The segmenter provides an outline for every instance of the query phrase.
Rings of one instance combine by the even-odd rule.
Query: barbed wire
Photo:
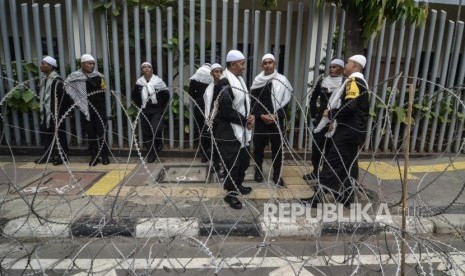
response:
[[[84,214],[89,207],[97,210],[92,218],[87,220],[97,219],[99,223],[92,237],[87,240],[72,238],[70,242],[72,246],[60,260],[72,259],[64,274],[70,275],[77,269],[96,274],[103,274],[118,268],[123,263],[130,263],[142,253],[147,261],[145,272],[136,271],[135,265],[127,271],[133,275],[150,275],[164,263],[154,257],[161,254],[153,250],[154,242],[165,245],[165,257],[173,255],[169,260],[178,261],[164,270],[175,270],[180,265],[185,273],[189,266],[182,262],[171,250],[180,242],[188,243],[198,251],[199,256],[206,256],[215,273],[230,269],[248,272],[264,263],[264,256],[278,256],[290,264],[298,262],[292,256],[303,262],[300,271],[305,267],[310,267],[322,274],[326,273],[321,267],[313,264],[315,259],[322,258],[326,264],[349,265],[352,275],[362,273],[365,269],[361,256],[367,251],[377,258],[378,264],[368,269],[381,274],[390,274],[383,265],[392,261],[399,274],[400,260],[401,229],[393,225],[383,226],[384,231],[375,235],[373,231],[363,235],[348,234],[341,224],[337,229],[337,233],[333,240],[339,240],[350,249],[340,259],[331,245],[327,245],[322,237],[314,238],[318,248],[312,257],[303,258],[296,252],[277,243],[273,235],[264,230],[257,239],[249,244],[230,250],[223,244],[232,238],[232,230],[247,217],[257,224],[263,211],[260,205],[263,201],[269,203],[299,202],[298,195],[282,200],[278,195],[289,188],[279,188],[271,183],[271,169],[263,169],[261,173],[267,178],[264,182],[250,185],[255,189],[263,188],[269,192],[268,197],[261,201],[238,194],[240,200],[246,203],[244,210],[241,214],[226,208],[232,219],[230,231],[222,236],[215,236],[215,221],[219,218],[214,209],[226,206],[221,198],[210,198],[210,203],[205,202],[206,196],[194,188],[186,186],[192,204],[189,209],[204,213],[206,223],[211,225],[206,236],[201,238],[187,236],[181,231],[164,238],[154,238],[142,241],[133,236],[126,237],[118,235],[109,237],[104,236],[104,227],[124,216],[117,212],[135,201],[142,206],[152,206],[151,200],[135,190],[127,194],[123,192],[135,176],[128,169],[131,163],[140,164],[140,173],[147,177],[148,189],[153,189],[153,193],[162,198],[159,208],[145,212],[147,219],[164,217],[171,212],[182,218],[188,218],[177,198],[165,189],[173,184],[179,184],[183,180],[168,178],[161,182],[158,176],[162,170],[166,175],[169,171],[165,157],[156,153],[156,158],[159,162],[153,165],[147,164],[141,138],[137,133],[140,120],[149,120],[140,107],[133,118],[128,114],[127,106],[117,91],[109,90],[112,103],[120,106],[124,117],[126,117],[132,137],[125,137],[129,148],[127,155],[122,160],[110,149],[113,163],[124,171],[119,185],[115,187],[114,196],[106,196],[99,198],[85,194],[86,189],[73,167],[74,158],[67,158],[58,138],[58,133],[54,132],[53,141],[64,164],[64,170],[70,178],[70,186],[77,187],[79,196],[73,198],[63,194],[45,194],[39,190],[47,180],[47,174],[54,168],[47,164],[43,167],[35,164],[31,171],[21,171],[18,165],[28,159],[14,155],[9,139],[0,139],[10,151],[10,156],[5,156],[6,164],[0,163],[0,179],[8,183],[2,193],[0,203],[4,207],[15,204],[29,211],[10,216],[9,220],[23,218],[36,218],[43,224],[51,223],[64,225],[70,228],[75,215]],[[457,153],[442,151],[431,157],[438,162],[447,158],[449,162],[440,170],[423,172],[409,192],[409,200],[427,210],[420,214],[414,213],[413,217],[437,217],[455,230],[455,238],[465,241],[461,230],[445,215],[463,199],[465,183],[455,184],[456,193],[438,208],[424,198],[425,192],[437,185],[460,158],[463,147],[463,140]],[[407,245],[417,272],[421,274],[433,274],[438,270],[434,267],[438,259],[448,268],[450,274],[464,272],[460,262],[451,256],[464,254],[452,241],[446,242],[436,235],[408,233]],[[380,139],[394,140],[394,128],[398,118],[394,111],[395,107],[405,108],[406,103],[394,103],[395,96],[400,92],[397,88],[400,79],[424,81],[450,96],[456,109],[465,108],[462,96],[463,86],[447,88],[430,81],[408,76],[397,75],[377,85],[379,87],[385,82],[393,82],[391,93],[385,101],[376,91],[368,89],[366,93],[382,106],[383,119],[380,126],[375,119],[371,130],[382,129]],[[0,271],[8,274],[8,268],[23,259],[27,259],[21,274],[26,275],[46,274],[60,263],[59,261],[32,271],[33,260],[40,259],[40,252],[49,246],[66,241],[59,236],[46,240],[38,240],[32,250],[27,246],[29,242],[15,237],[15,233],[3,234],[4,242],[23,254],[15,256],[14,251],[4,252],[0,259]],[[82,267],[76,260],[97,241],[102,242],[102,247],[111,246],[117,253],[113,257],[122,263],[110,267]],[[400,204],[381,191],[385,180],[364,172],[351,186],[356,186],[358,196],[370,203],[370,193],[379,194],[378,203],[387,202],[392,209]],[[281,139],[282,161],[296,168],[294,176],[301,177],[311,168],[305,155],[301,156],[287,141],[287,133],[276,120],[274,124]],[[373,167],[378,162],[396,164],[398,180],[390,181],[391,186],[402,182],[401,156],[405,141],[401,134],[399,140],[400,147],[392,150],[390,158],[379,158],[380,149],[375,148],[370,151],[359,151],[356,157],[369,161]],[[296,101],[296,113],[302,111],[305,129],[304,150],[310,146],[313,134],[308,117],[308,106],[294,94],[291,101]],[[210,138],[210,160],[213,159],[213,149],[219,151],[218,138],[214,136],[213,125],[220,98],[216,98],[211,118],[207,122],[208,131],[196,138],[200,140],[202,135]],[[195,109],[201,107],[180,87],[168,87],[176,94],[181,94],[186,111],[190,111],[188,103],[192,101]],[[74,103],[61,117],[56,114],[55,125],[57,130],[78,106]],[[215,171],[216,177],[204,182],[201,187],[222,187],[224,182],[217,181],[220,171]],[[36,180],[36,192],[28,193],[24,191],[25,180],[34,176]],[[23,131],[36,131],[9,123],[2,112],[1,119],[6,127]],[[197,166],[196,156],[185,159],[187,173]],[[67,222],[61,221],[52,215],[65,209],[70,214]],[[132,242],[134,247],[126,253],[118,241]],[[6,100],[12,95],[10,89],[0,101],[0,106],[7,109]],[[337,192],[313,182],[312,187],[324,189],[326,193],[333,194]],[[251,99],[268,113],[273,113],[251,94]],[[413,115],[424,121],[428,115],[418,111]],[[105,126],[108,120],[97,113],[99,124]],[[439,95],[428,96],[427,102],[435,103]],[[98,171],[96,167],[88,167],[83,173]],[[252,255],[250,260],[243,262],[241,256]],[[226,167],[225,160],[220,154],[220,165]],[[105,127],[105,135],[118,135],[115,131],[110,133]],[[153,136],[158,131],[149,124]],[[374,131],[369,139],[374,146]],[[303,97],[307,97],[313,90],[309,89]],[[164,109],[164,114],[168,112],[170,102]],[[249,158],[253,161],[253,153],[248,151]],[[455,141],[460,133],[456,133],[451,141]],[[324,164],[328,159],[322,158],[320,165]],[[303,229],[310,231],[309,226],[302,225]],[[393,247],[383,245],[393,241]],[[72,137],[77,138],[76,134],[66,132]],[[84,144],[90,140],[82,136]],[[90,104],[90,108],[96,112],[96,107]],[[29,80],[15,86],[26,85]],[[197,152],[201,151],[201,145],[197,145]],[[464,123],[458,118],[455,124]],[[130,158],[133,154],[137,155],[136,160]],[[271,165],[279,160],[269,160]],[[241,88],[233,88],[250,94]],[[333,138],[328,138],[326,142],[331,143]],[[379,191],[368,191],[374,187]],[[372,186],[363,185],[370,181]],[[148,254],[143,251],[149,246]],[[92,95],[106,91],[96,91]],[[325,147],[321,147],[323,157]],[[237,156],[233,164],[239,162]],[[47,210],[42,206],[47,202]],[[349,174],[351,167],[345,169]],[[363,154],[369,158],[361,158]],[[231,171],[226,170],[230,177]],[[103,145],[99,145],[100,152]]]

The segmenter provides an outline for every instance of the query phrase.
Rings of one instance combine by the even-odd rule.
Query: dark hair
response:
[[[229,68],[231,67],[233,62],[226,62],[226,67]]]

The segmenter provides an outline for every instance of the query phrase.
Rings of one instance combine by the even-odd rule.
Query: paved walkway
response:
[[[37,165],[32,162],[33,157],[19,156],[13,162],[4,157],[0,161],[0,191],[2,202],[0,218],[4,223],[33,215],[39,219],[60,220],[60,223],[74,223],[80,219],[83,224],[86,220],[107,218],[121,220],[153,219],[162,218],[197,218],[200,223],[205,225],[214,221],[223,223],[226,232],[232,225],[247,224],[256,227],[263,218],[264,203],[299,203],[298,198],[310,197],[313,193],[310,187],[301,177],[312,169],[308,162],[285,161],[283,168],[283,178],[287,185],[285,188],[277,187],[271,180],[256,184],[253,180],[253,165],[247,172],[245,185],[253,188],[253,193],[242,198],[245,205],[242,210],[232,210],[222,199],[225,193],[215,176],[208,173],[208,165],[202,164],[198,161],[187,158],[162,158],[161,163],[143,164],[136,158],[118,158],[107,166],[99,165],[92,167],[87,166],[87,157],[73,157],[68,165],[54,166],[49,164]],[[430,217],[444,214],[453,215],[456,222],[463,219],[457,216],[465,213],[465,195],[464,191],[465,167],[465,157],[453,159],[444,157],[411,159],[408,174],[408,183],[410,214],[416,216]],[[390,159],[375,160],[360,160],[360,184],[369,191],[371,196],[368,200],[375,200],[388,203],[393,214],[398,213],[402,190],[403,164]],[[264,164],[265,179],[269,179],[270,161]]]

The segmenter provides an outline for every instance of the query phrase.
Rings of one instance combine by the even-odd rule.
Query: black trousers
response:
[[[51,156],[55,159],[60,159],[57,142],[59,142],[65,158],[67,158],[69,151],[68,143],[66,135],[66,130],[65,121],[62,122],[57,130],[55,126],[55,122],[51,119],[49,128],[48,129],[45,122],[41,122],[42,137],[44,145],[44,156],[48,155],[51,149]],[[57,137],[58,141],[54,141],[55,131],[57,131]]]
[[[320,174],[319,183],[324,186],[323,193],[332,192],[339,203],[348,203],[353,202],[353,200],[355,189],[358,184],[358,176],[359,172],[357,155],[358,157],[358,145],[347,143],[347,141],[335,141],[328,137],[328,142],[333,142],[325,156],[326,160],[323,164],[323,168]]]
[[[199,148],[201,157],[208,158],[209,158],[210,152],[210,136],[208,133],[207,127],[205,124],[205,117],[197,107],[194,110],[194,139],[199,138]]]
[[[143,111],[143,116],[141,116],[141,124],[143,135],[144,147],[147,152],[147,154],[152,155],[158,154],[162,150],[163,146],[162,134],[164,126],[163,117],[163,110],[152,110],[150,111]]]
[[[317,133],[313,133],[312,149],[311,156],[311,160],[313,168],[313,175],[318,176],[320,165],[321,167],[322,155],[323,153],[328,151],[330,146],[332,142],[324,136],[328,129],[327,127],[326,127],[321,130],[321,131]]]
[[[245,173],[250,163],[249,151],[249,147],[244,147],[240,148],[237,141],[228,142],[223,141],[218,143],[219,147],[221,156],[224,162],[225,168],[227,171],[227,175],[224,184],[224,189],[233,194],[237,194],[237,187],[241,187],[245,177]]]
[[[206,124],[204,127],[201,140],[201,146],[202,150],[204,150],[207,158],[211,160],[213,168],[218,172],[220,168],[219,147],[216,143],[217,143],[217,140],[213,136],[216,125],[214,123],[213,128],[213,130],[208,130],[208,126]],[[212,140],[213,137],[213,142]]]
[[[106,141],[107,133],[107,118],[105,113],[105,109],[101,107],[97,107],[97,111],[92,108],[89,108],[90,116],[90,121],[87,120],[84,115],[82,115],[83,121],[84,131],[87,135],[88,139],[88,147],[91,157],[96,157],[99,155],[103,156],[107,156],[109,152],[108,146]]]
[[[254,150],[254,160],[258,168],[262,169],[262,166],[264,158],[264,150],[267,145],[271,143],[272,160],[273,174],[274,179],[279,177],[281,172],[283,156],[283,143],[281,135],[278,128],[277,128],[276,124],[266,125],[263,123],[258,122],[255,130],[253,138]]]

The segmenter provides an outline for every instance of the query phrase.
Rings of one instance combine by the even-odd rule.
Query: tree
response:
[[[354,54],[363,53],[363,40],[369,38],[372,34],[377,32],[381,29],[384,19],[388,21],[394,21],[405,16],[406,22],[410,24],[415,22],[418,25],[422,25],[426,22],[427,14],[427,7],[423,5],[419,5],[413,0],[319,0],[319,4],[325,2],[334,3],[346,10],[345,35],[345,52],[346,56],[350,56]]]

